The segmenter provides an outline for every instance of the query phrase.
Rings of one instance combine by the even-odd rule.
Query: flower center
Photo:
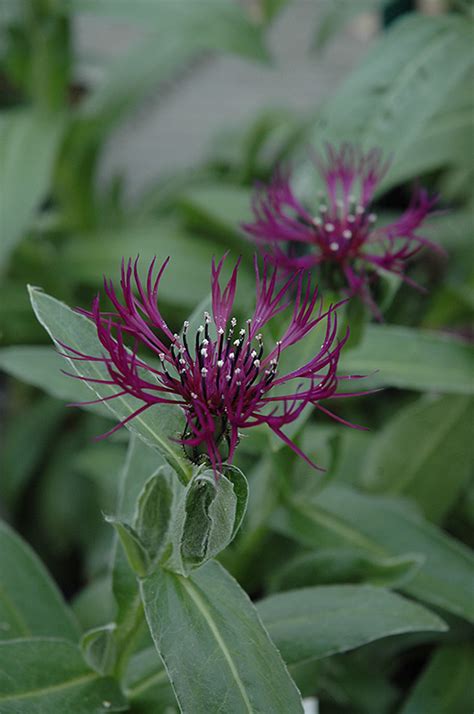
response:
[[[262,334],[253,335],[252,320],[247,320],[246,329],[237,330],[237,320],[233,317],[227,330],[222,327],[216,328],[208,313],[204,313],[204,323],[198,327],[194,341],[194,350],[191,350],[189,340],[189,322],[184,322],[181,336],[176,334],[168,354],[161,353],[162,377],[164,384],[180,394],[188,405],[188,410],[199,417],[200,412],[211,415],[212,418],[227,418],[227,414],[238,409],[243,410],[245,406],[268,390],[277,372],[280,350],[278,342],[275,348],[273,357],[262,364],[264,349]],[[171,374],[167,367],[171,363],[177,377]],[[216,423],[217,432],[222,428]]]
[[[317,214],[312,218],[312,226],[314,230],[316,242],[326,259],[338,261],[356,254],[357,250],[367,237],[377,219],[376,214],[370,212],[366,206],[358,203],[353,195],[330,202],[330,208],[325,203],[321,203]]]

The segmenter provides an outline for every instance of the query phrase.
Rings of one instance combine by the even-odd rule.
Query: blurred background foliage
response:
[[[472,117],[472,4],[467,0],[417,3],[346,0],[320,2],[310,52],[322,61],[329,47],[362,20],[377,28],[377,36],[352,69],[310,112],[283,105],[266,108],[238,124],[222,126],[200,160],[185,169],[161,172],[140,191],[131,192],[123,174],[102,169],[111,141],[152,92],[159,111],[166,106],[171,88],[216,54],[230,54],[256,66],[273,67],[267,35],[297,0],[198,1],[136,0],[1,0],[0,5],[0,313],[1,421],[0,486],[1,512],[38,550],[84,622],[107,609],[107,559],[113,534],[100,515],[114,510],[117,480],[128,444],[125,432],[98,444],[91,439],[110,425],[107,415],[65,408],[75,394],[30,307],[25,286],[32,283],[72,305],[86,305],[106,275],[117,275],[122,256],[172,257],[161,295],[167,317],[177,327],[207,297],[210,258],[227,250],[245,258],[240,277],[241,307],[251,298],[251,247],[238,226],[250,216],[250,199],[255,180],[267,180],[278,163],[292,160],[297,190],[310,202],[320,186],[307,151],[328,139],[381,147],[394,161],[377,197],[378,214],[388,215],[403,209],[414,181],[440,194],[440,211],[430,220],[429,235],[448,251],[447,261],[426,253],[410,267],[410,275],[429,288],[426,296],[398,283],[388,289],[384,325],[371,325],[344,358],[344,370],[380,373],[368,381],[385,385],[383,393],[341,405],[343,415],[371,427],[368,433],[353,432],[314,417],[299,425],[298,441],[328,472],[321,478],[259,431],[242,441],[238,464],[250,474],[250,506],[242,534],[222,559],[253,597],[297,586],[347,582],[369,582],[399,588],[441,610],[452,626],[449,635],[401,636],[294,668],[293,675],[304,693],[319,695],[324,713],[464,712],[460,685],[452,709],[427,706],[436,680],[446,677],[457,655],[472,659],[467,555],[449,536],[473,545],[474,502],[472,435],[473,360],[470,345],[474,302]],[[124,23],[137,41],[85,59],[77,54],[78,24],[82,19]],[[208,112],[219,112],[218,96]],[[373,674],[374,657],[378,659],[376,683]]]

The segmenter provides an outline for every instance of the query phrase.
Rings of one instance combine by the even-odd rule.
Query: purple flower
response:
[[[138,260],[122,264],[120,291],[116,290],[111,281],[105,281],[105,290],[113,310],[102,311],[98,295],[93,302],[91,311],[79,310],[94,321],[103,350],[101,355],[86,355],[63,345],[68,357],[77,360],[101,361],[107,368],[108,378],[100,380],[78,377],[86,381],[117,386],[116,396],[131,395],[139,400],[140,406],[129,416],[112,429],[111,433],[138,414],[158,404],[176,404],[183,408],[186,421],[185,432],[177,439],[193,461],[209,460],[216,473],[224,460],[231,462],[238,442],[240,429],[265,424],[299,455],[315,466],[283,432],[282,427],[296,419],[307,405],[312,405],[346,424],[320,404],[320,400],[335,396],[339,379],[349,379],[336,375],[340,352],[347,338],[337,339],[337,304],[324,311],[316,289],[312,289],[310,276],[300,272],[289,277],[282,285],[277,285],[276,270],[269,271],[266,259],[261,274],[255,259],[256,285],[256,306],[253,316],[242,325],[232,316],[239,262],[235,266],[229,280],[222,290],[220,278],[224,260],[212,264],[212,315],[204,312],[202,323],[192,335],[187,320],[179,336],[170,329],[161,314],[157,302],[159,284],[169,258],[154,277],[154,260],[149,267],[146,281],[142,282],[138,274]],[[281,356],[286,349],[298,342],[320,323],[325,324],[321,347],[308,362],[282,374],[279,368]],[[291,302],[293,306],[289,323],[280,340],[266,348],[261,331],[273,317],[290,307]],[[139,345],[147,348],[159,358],[151,362],[137,355]],[[296,298],[284,301],[289,292],[293,295],[296,289]]]
[[[309,269],[319,266],[322,275],[329,276],[332,286],[342,287],[349,296],[358,295],[368,304],[377,317],[382,317],[369,291],[369,284],[378,268],[400,276],[404,281],[419,287],[404,274],[406,262],[425,246],[443,253],[442,249],[417,232],[436,200],[423,189],[416,190],[406,211],[395,221],[385,226],[376,226],[377,216],[371,211],[370,206],[376,188],[389,168],[389,161],[383,161],[381,152],[374,148],[366,154],[346,142],[338,149],[326,144],[326,158],[316,154],[315,161],[326,187],[326,195],[321,201],[316,214],[309,212],[295,196],[290,185],[290,174],[279,169],[269,185],[258,190],[253,202],[255,221],[242,226],[262,248],[273,264],[288,272],[298,269]]]

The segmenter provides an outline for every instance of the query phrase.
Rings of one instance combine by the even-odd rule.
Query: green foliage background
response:
[[[163,618],[198,630],[204,611],[216,626],[226,626],[221,604],[230,602],[249,638],[260,616],[303,696],[317,696],[322,714],[468,714],[472,709],[474,562],[472,557],[474,510],[472,429],[474,384],[472,330],[474,299],[472,161],[472,8],[469,2],[453,1],[440,16],[406,13],[383,31],[371,51],[324,103],[305,117],[269,109],[237,129],[231,127],[194,171],[163,178],[132,202],[125,200],[121,176],[100,184],[97,169],[107,141],[150,91],[160,89],[205,53],[232,53],[257,62],[272,63],[265,36],[286,0],[261,0],[248,7],[228,0],[168,2],[164,0],[4,0],[0,4],[0,365],[2,376],[0,479],[0,643],[0,712],[31,712],[31,692],[38,690],[37,712],[131,711],[140,714],[178,711],[170,677],[184,712],[209,711],[209,690],[189,692],[176,671],[176,660],[206,643],[166,641]],[[158,412],[128,432],[96,444],[91,439],[114,423],[105,406],[71,410],[64,405],[89,394],[87,388],[61,374],[62,365],[40,323],[56,338],[87,345],[87,328],[58,301],[85,306],[106,275],[116,276],[122,256],[173,257],[161,294],[166,316],[176,328],[207,299],[211,256],[225,252],[244,255],[238,308],[245,314],[252,285],[251,250],[238,225],[248,218],[254,180],[267,179],[280,160],[293,159],[297,190],[310,201],[320,186],[304,152],[328,139],[381,146],[394,160],[377,198],[379,214],[387,215],[403,208],[415,180],[440,193],[442,212],[430,220],[429,235],[449,253],[445,262],[426,254],[409,269],[429,290],[424,296],[398,284],[387,286],[384,325],[370,324],[342,360],[342,371],[371,374],[366,383],[386,388],[376,395],[340,404],[342,415],[371,427],[369,432],[355,432],[313,416],[298,424],[295,439],[328,471],[321,477],[260,429],[243,439],[236,461],[249,480],[249,504],[241,531],[219,559],[258,605],[248,616],[244,596],[215,560],[185,579],[162,569],[143,582],[142,594],[153,640],[165,650],[168,675],[154,652],[150,636],[139,632],[131,646],[132,658],[121,675],[122,689],[112,677],[109,622],[127,622],[129,594],[135,592],[126,561],[117,554],[111,571],[114,535],[102,512],[129,523],[139,491],[164,460],[154,449],[161,440],[167,460],[185,474],[188,467],[182,453],[166,440],[176,427]],[[101,82],[85,86],[76,81],[71,27],[78,11],[147,25],[147,38],[106,67]],[[314,40],[316,53],[357,14],[369,9],[389,15],[395,3],[342,0],[326,4]],[[266,677],[263,661],[245,662],[244,654],[235,666],[245,694],[232,692],[228,712],[263,711],[270,705],[254,681]],[[215,676],[216,707],[226,644],[239,650],[238,627],[224,636],[221,655],[201,677]],[[257,644],[276,670],[284,667],[262,633]],[[282,685],[280,712],[289,714],[296,694]],[[155,607],[155,592],[161,592],[170,612]],[[50,575],[18,534],[34,548],[49,569]],[[31,290],[35,318],[25,284],[43,287]],[[198,593],[217,592],[208,602]],[[71,604],[66,605],[53,579]]]

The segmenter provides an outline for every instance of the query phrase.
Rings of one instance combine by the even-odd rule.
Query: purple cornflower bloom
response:
[[[208,459],[216,473],[224,461],[231,462],[238,442],[240,429],[265,424],[280,438],[311,465],[315,466],[283,432],[281,427],[294,421],[308,404],[346,424],[320,404],[320,400],[336,396],[350,396],[336,392],[339,380],[350,378],[336,376],[340,352],[348,336],[337,339],[337,304],[324,311],[316,289],[312,289],[310,276],[300,272],[291,276],[282,284],[277,283],[276,269],[270,271],[266,259],[261,274],[255,259],[256,285],[256,306],[253,316],[241,327],[232,315],[239,264],[239,260],[223,290],[219,283],[224,260],[211,264],[212,316],[206,312],[195,334],[190,335],[190,323],[185,321],[180,335],[171,331],[162,316],[157,304],[159,284],[169,259],[164,263],[154,277],[154,259],[149,267],[146,282],[138,276],[138,260],[122,264],[120,295],[110,281],[105,280],[105,292],[112,305],[112,311],[101,309],[99,295],[95,298],[90,311],[79,310],[94,321],[103,350],[102,355],[87,355],[62,345],[70,359],[100,361],[107,367],[109,378],[100,380],[77,377],[86,381],[117,386],[117,394],[105,399],[132,394],[141,404],[135,411],[111,430],[110,434],[135,416],[157,404],[176,404],[183,408],[186,421],[184,433],[178,439],[188,456],[196,462]],[[321,348],[308,362],[284,374],[279,373],[280,357],[285,350],[299,341],[323,321],[325,325]],[[280,340],[266,350],[261,331],[268,322],[293,303],[290,322]],[[159,358],[152,364],[138,356],[137,347],[144,345]],[[133,349],[126,348],[124,340],[129,337]]]
[[[373,149],[365,154],[350,144],[345,143],[338,149],[327,143],[325,158],[315,154],[315,161],[326,187],[326,196],[321,200],[316,216],[309,212],[295,196],[290,185],[289,171],[278,170],[269,185],[260,187],[254,198],[253,205],[255,222],[242,225],[245,231],[253,237],[273,264],[287,272],[318,267],[324,275],[329,276],[333,286],[342,287],[349,296],[359,295],[380,320],[381,314],[370,293],[369,286],[375,270],[382,269],[400,276],[402,280],[416,287],[420,287],[404,274],[407,260],[416,255],[424,246],[443,253],[442,249],[417,232],[425,218],[436,202],[423,188],[414,192],[409,206],[396,221],[384,226],[376,226],[377,215],[371,211],[370,206],[376,188],[387,171],[390,161],[383,161],[381,150]]]

